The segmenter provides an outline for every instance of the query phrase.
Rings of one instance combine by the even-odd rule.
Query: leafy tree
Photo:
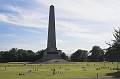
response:
[[[0,62],[9,62],[10,61],[10,57],[11,57],[9,52],[7,51],[2,51],[1,55],[2,61]]]
[[[38,51],[35,53],[31,50],[26,50],[22,49],[12,48],[11,50],[7,51],[0,51],[0,62],[32,62],[37,60],[43,57],[43,55],[46,50],[42,50]],[[67,57],[65,53],[63,53],[65,52],[61,53],[61,57],[66,60],[67,60]]]
[[[35,53],[31,50],[26,50],[26,57],[27,55],[26,60],[30,62],[33,61],[34,61]]]
[[[90,51],[91,55],[90,57],[91,61],[103,61],[104,59],[104,51],[98,46],[93,46],[92,50]]]
[[[61,53],[61,58],[65,60],[69,59],[68,58],[64,52]]]
[[[36,55],[35,56],[35,60],[42,58],[45,51],[46,50],[41,49],[43,50],[40,50],[35,53]]]
[[[17,60],[17,48],[13,48],[7,52],[11,53],[10,54],[10,56],[9,61],[13,61],[12,62]]]
[[[7,58],[6,60],[5,55],[6,57],[5,52],[7,51],[0,51],[0,62],[7,62]]]
[[[17,54],[17,58],[18,56],[17,61],[21,61],[19,62],[23,61],[26,61],[26,51],[22,49],[18,49]]]
[[[87,60],[88,52],[89,51],[78,49],[76,52],[71,55],[71,61],[76,62],[82,61],[86,61]]]
[[[114,29],[114,34],[113,35],[115,39],[114,39],[112,44],[107,44],[110,46],[107,50],[106,55],[105,53],[106,60],[111,61],[120,61],[120,28],[116,29]]]

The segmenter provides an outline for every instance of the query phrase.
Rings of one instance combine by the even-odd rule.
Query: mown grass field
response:
[[[79,62],[81,63],[69,64],[33,64],[17,63],[1,63],[0,66],[0,79],[72,79],[86,77],[92,77],[96,78],[97,76],[100,77],[109,77],[113,76],[114,78],[114,75],[106,75],[109,73],[113,74],[119,71],[115,69],[117,69],[120,68],[120,63],[112,62],[114,63],[110,62],[104,62],[106,63],[102,62]]]

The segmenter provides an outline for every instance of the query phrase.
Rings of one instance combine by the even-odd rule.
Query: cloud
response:
[[[16,11],[20,14],[16,16],[16,15],[9,14],[3,13],[5,14],[0,14],[1,21],[8,23],[14,24],[25,27],[43,27],[44,26],[45,28],[46,21],[41,19],[45,17],[41,17],[44,16],[44,14],[40,13],[38,13],[30,11],[26,12],[25,10],[19,8],[19,11]],[[40,17],[38,17],[39,15]]]
[[[70,18],[70,19],[74,17],[76,19],[80,19],[78,18],[89,20],[95,21],[106,22],[119,23],[119,17],[120,17],[119,13],[120,13],[119,7],[118,3],[119,5],[120,1],[117,1],[109,0],[109,2],[105,1],[107,2],[103,1],[99,2],[98,0],[89,0],[91,1],[87,0],[80,0],[82,1],[77,0],[73,2],[72,0],[69,0],[69,3],[68,0],[63,1],[63,2],[58,0],[59,4],[58,5],[56,1],[56,5],[60,10],[61,8],[61,14],[63,11],[63,15],[65,18],[64,14],[66,13],[66,15],[67,13],[66,18]],[[112,5],[111,7],[111,2],[112,3],[115,3],[113,4]],[[69,4],[66,3],[68,2]],[[116,15],[118,16],[113,16]],[[75,6],[72,6],[73,5]]]
[[[120,24],[119,22],[120,20],[120,11],[119,7],[120,5],[120,1],[118,0],[74,0],[76,1],[70,0],[56,0],[52,1],[44,0],[30,0],[32,1],[24,0],[19,0],[21,1],[16,0],[12,0],[12,2],[9,0],[1,0],[0,3],[0,22],[2,22],[12,24],[16,26],[16,27],[33,28],[42,29],[47,29],[48,25],[49,7],[52,3],[55,7],[56,21],[56,26],[58,41],[56,42],[61,44],[58,44],[59,47],[65,50],[71,49],[74,50],[77,48],[83,48],[90,49],[91,46],[96,44],[100,45],[104,47],[106,46],[105,41],[110,41],[113,37],[112,38],[112,33],[113,27]],[[24,29],[25,31],[30,32],[37,34],[39,34],[41,30],[36,30]],[[16,42],[16,44],[12,46],[23,46],[18,44],[17,43],[19,42]],[[35,48],[38,45],[33,44],[31,47]],[[25,45],[23,45],[24,47],[29,48],[29,46]],[[47,42],[43,42],[45,46],[46,43]],[[87,40],[87,44],[86,42]]]
[[[16,37],[17,35],[13,33],[4,33],[4,36],[9,37]],[[0,33],[0,35],[1,35],[1,34]]]
[[[25,9],[17,4],[17,2],[14,2],[14,5],[10,5],[10,10],[11,10],[18,13],[20,15],[16,16],[12,15],[14,14],[0,15],[5,17],[2,18],[7,19],[3,21],[6,22],[17,24],[22,26],[31,27],[46,27],[48,22],[47,23],[48,17],[48,12],[49,6],[52,2],[55,6],[56,13],[56,17],[58,20],[58,24],[59,22],[59,18],[63,18],[64,23],[65,23],[64,19],[67,19],[78,20],[78,21],[82,19],[83,20],[98,22],[102,23],[106,22],[107,23],[118,24],[120,19],[120,12],[118,3],[120,3],[120,1],[115,1],[111,0],[108,2],[104,1],[92,0],[91,1],[87,0],[83,0],[79,1],[79,0],[74,1],[70,0],[58,0],[51,2],[53,1],[41,0],[35,0],[34,3],[45,5],[43,6],[48,8],[43,8],[46,9],[41,11],[40,9],[44,7],[40,5],[34,6],[36,7],[32,6],[34,9]],[[24,3],[28,3],[27,2],[30,4],[29,1],[26,1]],[[110,5],[114,2],[114,4]],[[37,8],[38,6],[39,8],[39,9]],[[30,6],[30,5],[26,5],[29,6]],[[113,16],[116,15],[118,16]],[[23,4],[23,0],[22,2]],[[70,4],[67,4],[68,3]],[[73,5],[75,6],[72,6]],[[38,9],[35,9],[36,8]]]

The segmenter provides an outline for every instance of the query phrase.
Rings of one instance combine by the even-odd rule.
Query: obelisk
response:
[[[54,7],[52,4],[50,7],[49,15],[49,19],[48,30],[48,34],[47,47],[44,52],[43,55],[43,57],[35,62],[45,62],[51,60],[57,61],[56,60],[56,58],[58,62],[60,58],[61,59],[62,59],[61,56],[62,51],[61,50],[57,50],[56,45],[56,37],[55,24],[55,16]]]
[[[51,4],[49,14],[49,18],[48,31],[48,35],[47,48],[47,52],[55,52],[57,50],[56,45],[56,37],[55,24],[55,17],[54,6],[52,5]]]

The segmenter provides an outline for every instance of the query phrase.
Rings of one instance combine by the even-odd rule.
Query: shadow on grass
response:
[[[118,72],[108,73],[107,72],[106,76],[112,76],[114,78],[120,78],[120,71],[116,71]]]

